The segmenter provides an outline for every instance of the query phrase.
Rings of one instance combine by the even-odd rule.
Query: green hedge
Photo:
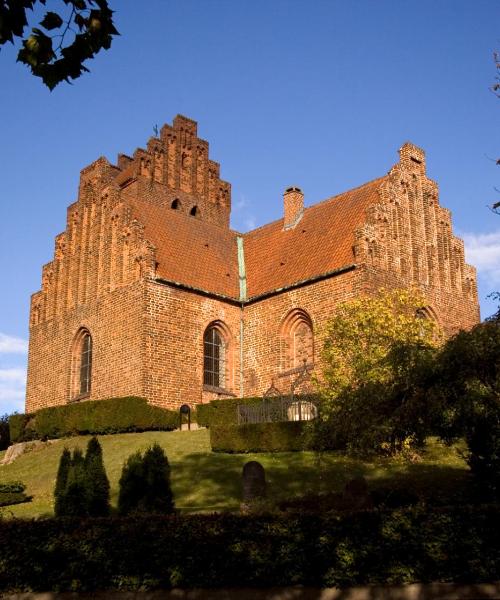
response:
[[[258,405],[263,403],[263,397],[245,397],[243,398],[236,398],[213,400],[207,404],[200,404],[196,405],[196,416],[198,424],[207,427],[223,425],[225,426],[230,425],[237,424],[237,406],[242,404],[251,405]],[[297,396],[297,400],[300,400],[301,396]],[[308,395],[307,400],[312,399]]]
[[[208,427],[210,422],[210,412],[211,408],[209,403],[205,404],[197,404],[195,408],[195,416],[197,424],[202,427]]]
[[[35,439],[52,439],[73,435],[96,434],[110,434],[126,432],[136,432],[152,430],[172,430],[178,427],[179,421],[178,412],[163,409],[148,404],[145,399],[134,397],[124,397],[93,401],[84,401],[76,403],[42,409],[33,414],[25,415],[12,415],[10,419],[10,435],[13,443]]]
[[[279,422],[222,426],[215,426],[210,428],[210,441],[213,451],[218,452],[236,453],[257,452],[273,452],[315,450],[312,427],[311,423],[306,421],[289,421],[287,422]]]
[[[437,509],[423,506],[393,511],[365,511],[338,516],[318,515],[280,515],[244,516],[231,514],[87,519],[0,520],[0,592],[123,590],[168,589],[173,587],[192,588],[267,587],[289,585],[305,585],[319,588],[391,583],[396,584],[434,581],[464,583],[496,581],[500,572],[500,505],[475,505]]]
[[[14,413],[9,418],[9,422],[10,440],[12,444],[22,441],[26,438],[25,433],[24,433],[26,425],[30,417],[28,414],[20,414]]]

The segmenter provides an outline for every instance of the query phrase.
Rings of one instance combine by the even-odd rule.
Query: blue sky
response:
[[[486,299],[487,294],[500,288],[500,219],[485,207],[499,198],[494,186],[500,186],[500,169],[491,159],[500,156],[500,101],[489,89],[495,78],[493,51],[500,48],[500,5],[498,0],[342,0],[185,0],[111,1],[120,35],[111,48],[87,64],[92,71],[70,85],[62,84],[51,93],[15,59],[17,49],[6,47],[0,51],[1,94],[0,157],[0,261],[2,289],[0,296],[0,414],[23,409],[30,294],[40,288],[41,266],[52,258],[54,236],[65,229],[66,206],[75,200],[80,169],[102,154],[114,161],[118,152],[131,153],[152,135],[154,126],[170,122],[178,112],[199,121],[199,134],[210,142],[212,158],[220,162],[222,177],[232,183],[233,227],[242,232],[281,216],[283,189],[299,184],[309,205],[384,174],[397,160],[397,149],[408,139],[427,150],[428,175],[439,182],[441,203],[452,210],[455,233],[465,238],[468,260],[478,267],[482,317],[492,313],[496,305]],[[47,8],[60,6],[62,2],[49,0]]]

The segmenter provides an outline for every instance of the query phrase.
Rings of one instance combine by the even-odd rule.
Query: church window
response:
[[[225,380],[226,346],[225,341],[219,330],[216,326],[211,326],[205,331],[204,338],[204,359],[203,384],[220,388],[225,388]]]
[[[199,217],[200,216],[200,212],[197,206],[196,205],[191,208],[190,213],[191,216]]]
[[[83,338],[82,345],[80,372],[80,393],[81,395],[90,393],[91,380],[92,358],[92,340],[90,334],[86,333]]]
[[[281,328],[281,367],[282,371],[297,368],[305,364],[310,365],[314,364],[314,341],[312,320],[307,312],[302,309],[294,309],[287,314],[283,322]]]
[[[176,199],[172,202],[171,207],[172,209],[176,210],[180,210],[181,208],[181,204],[179,199]]]
[[[91,389],[92,365],[92,339],[91,335],[87,329],[80,329],[74,339],[72,354],[71,375],[71,400],[77,400],[89,396]]]

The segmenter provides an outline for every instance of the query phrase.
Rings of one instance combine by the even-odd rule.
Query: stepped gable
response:
[[[156,248],[155,256],[157,261],[156,278],[161,279],[236,299],[239,295],[239,283],[237,255],[236,232],[208,223],[163,206],[155,205],[145,201],[135,200],[130,202],[133,215],[144,227],[145,236]]]
[[[353,248],[355,244],[355,229],[366,221],[365,211],[370,205],[380,202],[379,188],[386,176],[370,182],[305,209],[300,219],[294,227],[285,229],[283,218],[244,235],[248,296],[252,297],[302,281],[313,278],[355,263]]]

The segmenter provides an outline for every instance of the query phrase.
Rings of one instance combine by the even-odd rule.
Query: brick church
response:
[[[42,268],[42,288],[32,296],[26,411],[73,402],[131,395],[145,397],[153,404],[170,408],[226,397],[262,395],[272,382],[284,392],[300,364],[318,365],[322,327],[340,301],[379,289],[416,285],[426,294],[428,317],[435,319],[447,334],[473,325],[479,321],[475,268],[465,263],[463,242],[452,234],[450,211],[438,204],[438,185],[426,176],[425,153],[408,142],[399,150],[399,160],[386,175],[306,208],[301,189],[290,186],[283,194],[283,218],[244,234],[230,230],[231,186],[220,178],[219,164],[209,158],[209,144],[197,136],[197,123],[179,115],[143,148],[136,149],[132,157],[120,154],[115,166],[102,157],[81,171],[78,200],[68,207],[66,230],[55,238],[54,258]]]

